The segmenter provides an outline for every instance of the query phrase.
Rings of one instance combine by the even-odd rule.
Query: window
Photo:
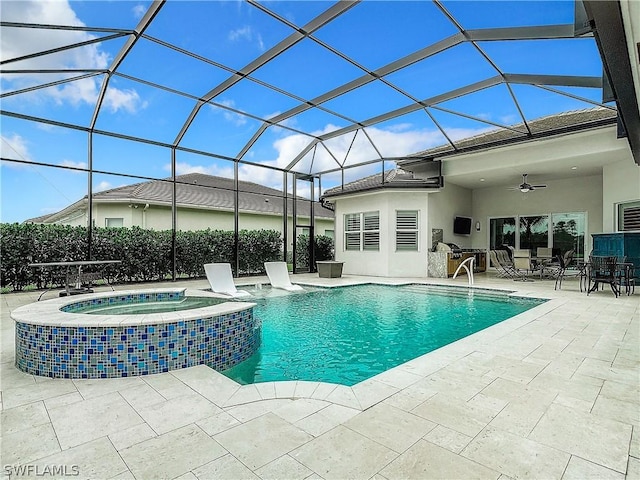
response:
[[[105,227],[123,227],[123,218],[105,218]]]
[[[519,216],[519,235],[520,241],[519,243],[520,249],[527,249],[532,252],[536,252],[538,247],[549,247],[549,215],[538,215],[536,216]]]
[[[499,247],[506,246],[504,245],[515,247],[515,231],[516,221],[515,217],[507,217],[503,218],[494,218],[490,219],[490,249],[493,250]]]
[[[360,227],[361,223],[360,220],[361,214],[358,213],[354,214],[346,214],[344,222],[345,228],[345,250],[360,250]]]
[[[364,224],[363,241],[363,250],[379,250],[379,242],[380,238],[379,225],[379,212],[371,212],[363,213]]]
[[[490,236],[489,249],[496,249],[506,245],[518,249],[530,249],[534,255],[538,247],[552,247],[555,255],[574,249],[574,258],[584,258],[586,216],[585,213],[555,213],[548,215],[490,218]]]
[[[635,202],[630,202],[618,204],[618,231],[629,231],[640,230],[640,201],[633,201]]]
[[[418,251],[418,211],[396,211],[396,251]]]
[[[579,259],[584,259],[585,229],[586,219],[584,213],[561,213],[552,215],[552,233],[553,237],[552,242],[552,246],[555,252],[564,254],[567,251],[574,250],[574,258]]]
[[[345,232],[345,250],[355,251],[366,250],[379,250],[379,241],[380,237],[379,226],[379,211],[371,212],[345,214],[344,218]]]

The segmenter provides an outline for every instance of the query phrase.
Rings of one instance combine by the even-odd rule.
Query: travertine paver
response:
[[[380,472],[387,479],[409,479],[421,480],[426,478],[443,479],[491,479],[495,480],[500,477],[500,473],[481,464],[455,454],[425,440],[421,440],[413,446]]]
[[[489,426],[473,439],[467,447],[462,451],[461,455],[488,466],[498,471],[506,473],[509,477],[521,479],[554,478],[560,478],[565,470],[570,458],[570,454],[545,445],[499,429]]]
[[[343,426],[338,426],[328,432],[318,437],[291,453],[292,457],[327,480],[334,479],[368,479],[398,456],[390,449],[370,439]]]
[[[622,473],[626,471],[629,451],[628,446],[631,440],[632,426],[627,424],[607,419],[597,415],[581,412],[559,405],[551,405],[531,434],[529,438],[571,453]]]
[[[34,301],[38,296],[30,293],[1,295],[0,405],[2,409],[2,465],[77,465],[80,478],[104,479],[209,478],[317,479],[326,478],[372,478],[378,480],[397,478],[473,478],[626,479],[640,478],[640,303],[637,296],[615,298],[608,292],[580,293],[576,282],[566,281],[561,291],[553,291],[553,282],[539,281],[525,284],[478,274],[477,284],[513,290],[525,288],[527,294],[553,299],[542,306],[351,387],[304,381],[276,382],[243,387],[204,366],[144,377],[106,380],[56,380],[24,374],[13,367],[13,325],[9,309]],[[313,283],[354,284],[373,280],[365,277],[326,279],[310,275],[297,277]],[[206,280],[177,283],[192,288],[207,288]],[[381,279],[390,284],[399,284],[411,279]],[[447,279],[429,279],[444,284],[457,282]]]
[[[63,449],[76,446],[112,433],[118,432],[132,426],[145,423],[141,417],[116,391],[99,397],[94,397],[85,401],[49,409],[48,411],[57,436]]]
[[[155,479],[174,478],[206,464],[227,454],[226,450],[197,426],[192,424],[139,443],[118,452],[136,478],[143,479]]]
[[[259,468],[300,446],[308,442],[312,437],[302,430],[294,426],[271,412],[232,428],[214,436],[215,440],[240,460],[252,469]]]
[[[403,452],[432,429],[436,427],[436,424],[423,418],[382,403],[381,403],[349,419],[343,425],[399,453]]]

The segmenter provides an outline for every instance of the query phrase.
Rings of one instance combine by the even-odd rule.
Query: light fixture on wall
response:
[[[479,221],[478,220],[475,224],[476,231],[480,232],[481,230],[481,222]]]

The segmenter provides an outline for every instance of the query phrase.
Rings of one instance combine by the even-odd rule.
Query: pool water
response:
[[[412,359],[514,316],[540,304],[546,300],[507,296],[479,290],[472,293],[466,288],[443,288],[420,285],[399,286],[363,285],[319,290],[305,294],[297,294],[256,300],[255,314],[262,320],[262,344],[257,353],[245,361],[222,373],[238,382],[244,384],[271,381],[294,380],[322,381],[350,386]]]
[[[216,305],[227,302],[230,300],[225,298],[206,297],[188,296],[177,300],[167,300],[151,302],[112,304],[106,304],[85,309],[81,313],[96,315],[118,315],[145,314],[169,312],[193,309]]]

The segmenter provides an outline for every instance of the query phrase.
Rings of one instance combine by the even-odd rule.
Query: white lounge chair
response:
[[[230,264],[228,263],[210,263],[204,265],[206,275],[211,287],[212,292],[225,295],[236,298],[237,297],[241,297],[252,296],[249,292],[237,289],[234,282]]]
[[[290,280],[286,262],[265,262],[264,264],[267,275],[268,276],[272,287],[283,289],[289,291],[301,291],[305,290],[301,286],[292,284]]]

